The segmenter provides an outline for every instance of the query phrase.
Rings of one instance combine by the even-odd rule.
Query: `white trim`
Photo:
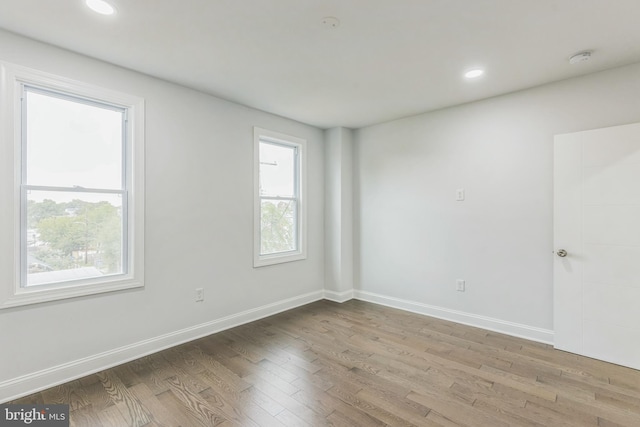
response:
[[[0,382],[0,403],[11,401],[30,394],[89,375],[178,345],[282,312],[323,299],[323,291],[315,291],[252,309],[180,330],[145,340],[115,349],[32,373]]]
[[[330,301],[341,303],[348,301],[354,298],[354,293],[353,288],[347,291],[339,292],[324,289],[324,298]]]
[[[4,130],[0,137],[0,144],[4,149],[2,158],[7,160],[0,167],[0,199],[9,201],[0,216],[0,260],[0,287],[0,309],[125,289],[144,287],[144,151],[144,99],[44,72],[0,61],[1,87],[3,96],[0,102],[0,124]],[[91,279],[41,286],[21,287],[22,227],[21,220],[21,173],[22,157],[21,114],[22,104],[20,100],[23,84],[96,101],[103,101],[108,105],[122,107],[126,112],[126,127],[128,144],[124,156],[130,160],[126,162],[126,178],[131,181],[126,185],[128,200],[125,204],[127,216],[123,220],[127,229],[128,243],[127,260],[128,270],[126,274],[108,276],[99,280]]]
[[[259,267],[306,259],[307,255],[307,179],[307,141],[301,138],[280,133],[257,127],[254,127],[254,213],[254,254],[253,267]],[[294,251],[264,255],[260,255],[261,245],[260,231],[261,227],[261,205],[260,182],[260,158],[259,153],[260,143],[263,139],[287,146],[298,147],[298,197],[297,215],[298,223],[298,249]]]
[[[553,344],[553,331],[462,312],[359,290],[351,290],[340,292],[325,290],[320,290],[251,309],[191,327],[152,338],[91,356],[4,381],[0,383],[0,403],[6,402],[116,366],[187,342],[270,316],[323,299],[341,303],[352,299],[356,299],[471,326],[548,344]]]
[[[554,331],[488,317],[430,305],[402,299],[359,290],[354,290],[354,298],[356,299],[415,313],[437,318],[500,333],[552,345],[554,341]]]

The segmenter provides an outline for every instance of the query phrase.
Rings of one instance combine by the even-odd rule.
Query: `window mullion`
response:
[[[294,179],[295,201],[294,200],[295,208],[295,220],[294,235],[296,250],[299,250],[301,242],[300,238],[301,226],[300,215],[301,203],[300,196],[301,176],[300,171],[301,167],[300,160],[300,147],[296,146],[294,154],[295,158],[294,161]]]
[[[26,121],[27,104],[26,89],[24,85],[20,85],[20,161],[20,203],[19,210],[20,212],[19,261],[20,272],[19,277],[19,283],[15,284],[17,288],[27,281],[27,271],[28,263],[27,256],[28,252],[27,243],[27,191],[25,187],[27,180],[27,169],[26,160],[27,146],[26,142],[27,120]]]
[[[89,106],[121,112],[127,111],[125,107],[104,102],[102,102],[79,95],[67,93],[57,90],[49,89],[30,84],[23,84],[23,90],[61,99],[69,101],[82,103]]]
[[[101,189],[97,188],[73,187],[42,186],[36,185],[30,185],[26,184],[22,186],[26,189],[26,190],[60,192],[90,193],[113,194],[124,194],[126,191],[126,189]]]
[[[276,196],[262,195],[259,197],[263,200],[281,200],[296,201],[297,197]]]

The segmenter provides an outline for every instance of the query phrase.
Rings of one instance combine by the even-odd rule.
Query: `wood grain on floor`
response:
[[[96,427],[127,426],[364,426],[581,426],[640,426],[640,371],[554,350],[551,346],[359,301],[354,300],[341,304],[321,301],[163,351],[21,399],[12,403],[70,403],[71,425]]]

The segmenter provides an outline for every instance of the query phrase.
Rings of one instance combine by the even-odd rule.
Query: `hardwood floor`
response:
[[[640,426],[640,371],[630,369],[555,350],[550,346],[363,302],[353,300],[343,304],[322,301],[185,344],[24,398],[12,403],[69,403],[72,426],[324,426],[567,426]]]

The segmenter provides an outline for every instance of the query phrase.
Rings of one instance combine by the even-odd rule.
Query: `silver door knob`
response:
[[[563,249],[559,249],[557,252],[557,255],[560,257],[566,257],[567,255],[567,251]]]

